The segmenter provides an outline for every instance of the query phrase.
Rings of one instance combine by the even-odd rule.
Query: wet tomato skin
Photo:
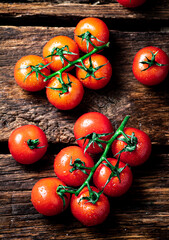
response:
[[[110,176],[111,172],[111,169],[107,166],[103,165],[105,164],[102,164],[107,162],[103,162],[103,163],[99,165],[95,172],[93,176],[93,181],[95,186],[100,190],[104,189],[103,193],[111,197],[119,197],[126,193],[129,189],[132,183],[133,178],[132,173],[129,167],[127,166],[125,167],[125,166],[126,164],[120,161],[119,164],[119,168],[121,168],[126,167],[124,169],[120,174],[120,181],[119,178],[117,176],[113,177],[110,181],[105,187],[105,185]],[[108,158],[109,162],[114,166],[116,165],[118,159]]]
[[[125,163],[127,163],[131,166],[137,166],[142,164],[147,161],[151,153],[152,146],[151,141],[148,135],[144,132],[138,129],[129,127],[124,129],[124,133],[131,136],[132,133],[134,133],[136,138],[137,138],[137,143],[136,148],[134,151],[130,152],[122,152],[120,156],[120,160]],[[117,155],[114,157],[118,158],[119,154],[116,154],[120,151],[127,145],[124,141],[116,139],[113,143],[111,149],[112,147],[112,151],[113,155]],[[121,135],[120,134],[118,138],[120,138],[123,136]]]
[[[47,82],[44,82],[44,78],[46,78],[40,74],[38,74],[38,78],[37,80],[36,74],[37,73],[33,72],[26,78],[27,74],[32,71],[31,67],[27,67],[30,66],[35,66],[38,64],[42,63],[46,66],[46,62],[42,57],[34,55],[27,55],[29,56],[25,56],[18,60],[18,61],[15,66],[14,71],[14,77],[18,85],[25,90],[33,92],[42,90],[47,84]],[[39,71],[46,76],[50,75],[50,71],[48,66]]]
[[[43,157],[47,150],[48,144],[48,142],[45,133],[38,127],[34,125],[24,125],[14,130],[11,134],[9,138],[8,143],[9,150],[13,157],[16,161],[22,164],[30,164],[34,163]],[[30,149],[27,143],[27,142],[30,138],[32,140],[39,139],[39,144],[36,146],[39,148]]]
[[[146,0],[117,0],[120,4],[124,6],[124,7],[131,8],[139,7],[140,6],[146,2]]]
[[[113,128],[109,119],[104,115],[98,112],[90,112],[84,114],[80,117],[79,117],[75,123],[74,128],[74,134],[78,144],[81,148],[85,149],[85,148],[88,143],[88,139],[84,144],[84,139],[80,140],[78,140],[78,139],[94,132],[98,134],[109,133],[113,133]],[[95,154],[103,152],[103,148],[102,150],[95,142],[93,147],[93,143],[87,150],[88,153],[92,153]],[[107,135],[107,136],[100,138],[103,140],[108,140],[110,139],[112,135]],[[104,149],[106,145],[103,143],[102,145]]]
[[[92,38],[91,37],[91,42],[96,46],[101,46],[105,44],[109,41],[109,31],[106,24],[100,19],[99,18],[89,17],[90,18],[85,18],[80,21],[77,25],[74,32],[74,38],[76,42],[81,50],[82,51],[86,53],[92,51],[94,47],[89,43],[89,47],[87,52],[87,48],[86,39],[82,40],[82,38],[78,37],[78,36],[83,34],[88,31],[89,32],[95,37],[98,38],[96,39]],[[98,39],[99,39],[99,41],[97,40]]]
[[[43,50],[43,56],[48,63],[52,62],[51,63],[49,66],[50,66],[51,70],[55,71],[55,72],[66,66],[68,63],[68,61],[74,61],[79,58],[79,50],[78,46],[74,40],[66,36],[56,36],[48,41],[44,47]],[[64,58],[63,60],[64,64],[62,62],[59,55],[55,55],[51,57],[46,57],[50,55],[51,55],[54,48],[62,48],[65,46],[64,50],[68,52],[68,51],[74,53],[72,54],[67,53],[62,55],[68,60],[67,62]],[[67,69],[68,72],[70,70],[74,67],[70,67],[72,68]],[[55,49],[54,54],[56,51]]]
[[[145,85],[150,86],[156,85],[164,81],[168,74],[169,70],[169,58],[165,52],[161,49],[156,47],[150,46],[148,47],[142,48],[142,49],[138,51],[134,58],[133,65],[133,73],[136,79],[140,82]],[[156,57],[155,55],[155,60],[157,63],[164,64],[164,66],[157,66],[156,64],[150,67],[149,69],[145,70],[148,66],[148,64],[143,64],[140,62],[147,61],[147,58],[151,60],[152,58],[152,52],[154,55],[157,51]]]
[[[106,219],[109,214],[110,210],[110,206],[108,198],[103,194],[101,194],[99,200],[94,204],[87,201],[89,200],[82,199],[84,200],[79,200],[83,197],[88,197],[89,195],[89,191],[87,187],[84,187],[82,191],[80,192],[78,196],[75,196],[73,193],[70,204],[71,208],[71,211],[75,218],[77,218],[83,225],[88,226],[94,226],[103,223]],[[96,187],[91,187],[92,190],[98,192],[98,189],[94,188]]]
[[[64,73],[63,72],[62,76],[64,83],[68,83],[68,75],[69,77],[71,82],[71,86],[68,88],[68,92],[61,94],[63,93],[59,90],[54,90],[49,88],[61,88],[62,86],[57,77],[53,77],[49,82],[46,89],[46,94],[49,101],[49,102],[57,108],[61,110],[70,110],[74,108],[78,105],[79,105],[83,97],[84,93],[84,91],[82,83],[76,78],[73,75]]]
[[[112,67],[110,63],[106,57],[102,55],[98,54],[95,54],[91,56],[91,60],[92,62],[93,68],[96,68],[100,66],[103,66],[95,72],[94,74],[95,78],[91,76],[85,78],[87,73],[86,71],[77,67],[76,68],[76,74],[77,78],[81,81],[84,86],[91,89],[96,89],[94,90],[100,89],[106,86],[110,80],[112,75]],[[89,68],[90,67],[90,63],[89,58],[88,58],[83,61],[85,67]],[[94,79],[97,78],[99,79]]]
[[[54,169],[55,173],[59,179],[60,179],[67,185],[76,187],[82,185],[88,176],[88,175],[90,172],[91,171],[87,169],[86,172],[88,174],[83,173],[81,170],[77,169],[72,172],[69,171],[74,167],[70,165],[72,161],[72,165],[76,159],[80,159],[86,167],[90,167],[91,169],[94,165],[93,159],[86,153],[84,155],[84,153],[83,149],[77,146],[70,146],[65,148],[64,148],[59,152],[55,158],[54,165]]]
[[[68,193],[65,194],[65,207],[63,206],[63,202],[61,198],[57,193],[57,187],[60,185],[66,186],[65,185],[63,182],[56,178],[45,178],[40,180],[34,185],[34,186],[31,193],[31,200],[33,205],[38,212],[44,215],[49,216],[53,216],[59,214],[65,210],[68,207],[70,199],[70,194]]]

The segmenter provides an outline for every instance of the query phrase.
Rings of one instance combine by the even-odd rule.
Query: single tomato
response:
[[[129,127],[124,129],[124,133],[130,138],[128,139],[132,139],[131,141],[129,140],[128,147],[133,151],[125,151],[120,154],[120,160],[125,163],[127,163],[131,166],[137,166],[142,164],[146,161],[147,161],[151,153],[151,147],[152,149],[151,141],[148,135],[144,132],[138,129]],[[113,142],[112,147],[112,151],[116,158],[118,158],[119,154],[118,153],[123,150],[127,146],[126,139],[121,135]],[[134,137],[135,138],[131,137],[134,132]]]
[[[151,46],[149,47],[142,48],[140,51],[139,50],[135,56],[133,63],[133,73],[136,79],[143,84],[149,86],[156,85],[160,83],[167,77],[169,70],[169,58],[165,52],[159,48]]]
[[[123,162],[119,161],[118,166],[116,168],[117,161],[117,159],[109,158],[107,159],[113,167],[116,167],[111,169],[107,164],[106,161],[99,165],[95,172],[93,176],[93,181],[96,187],[100,190],[104,189],[103,193],[109,196],[113,197],[117,197],[121,196],[126,193],[129,189],[132,183],[133,178],[132,173],[129,167],[124,164]],[[110,177],[111,177],[111,179],[107,184],[107,182]],[[119,173],[119,177],[118,175]],[[112,178],[111,176],[112,174]]]
[[[84,86],[91,89],[96,89],[94,90],[100,89],[106,86],[110,80],[112,75],[112,68],[110,63],[107,58],[102,55],[98,54],[95,54],[90,57],[86,59],[83,61],[84,65],[85,66],[79,65],[79,67],[76,67],[76,77],[81,81]]]
[[[84,93],[84,91],[82,83],[76,78],[73,75],[64,73],[63,72],[62,76],[64,87],[58,79],[57,77],[53,77],[49,82],[46,89],[46,94],[49,101],[52,104],[57,108],[61,110],[69,110],[75,108],[81,101],[83,97]],[[66,86],[66,92],[64,92],[65,88]]]
[[[103,152],[104,147],[105,149],[106,144],[102,142],[98,143],[98,134],[105,134],[105,136],[99,136],[99,139],[106,141],[110,139],[112,135],[108,133],[113,133],[113,128],[109,119],[104,115],[98,112],[90,112],[84,114],[80,117],[79,117],[75,123],[74,128],[74,134],[77,141],[78,145],[84,149],[85,149],[87,145],[88,145],[90,140],[89,139],[85,139],[85,136],[90,134],[90,139],[91,139],[95,140],[90,145],[87,150],[88,153],[94,153],[94,154]],[[84,138],[82,139],[79,138]],[[100,146],[98,145],[101,144]]]
[[[146,2],[146,0],[117,0],[120,4],[128,8],[132,8],[139,7],[140,6]]]
[[[14,130],[11,134],[9,138],[8,143],[9,150],[15,160],[20,163],[25,164],[31,164],[37,161],[43,157],[47,150],[48,143],[47,140],[45,133],[38,127],[34,125],[24,125]]]
[[[43,50],[43,56],[48,63],[50,63],[51,61],[50,68],[55,72],[66,66],[68,63],[73,61],[79,58],[79,50],[78,46],[74,40],[66,36],[56,36],[48,41],[44,47]],[[70,70],[71,68],[67,69]]]
[[[67,185],[76,187],[82,185],[85,180],[90,172],[90,167],[91,169],[94,165],[93,159],[86,153],[85,155],[84,152],[80,147],[76,146],[70,146],[61,150],[57,155],[54,162],[54,169],[55,173],[59,179],[60,179]]]
[[[16,64],[14,70],[14,77],[18,85],[25,90],[33,92],[42,90],[47,84],[48,83],[44,81],[45,77],[46,76],[50,75],[49,65],[47,64],[46,63],[46,62],[42,57],[34,55],[29,55],[21,58]]]
[[[68,207],[70,199],[70,195],[69,193],[65,193],[64,198],[65,202],[65,206],[64,206],[62,198],[58,195],[57,190],[58,186],[62,185],[65,186],[65,185],[63,182],[56,178],[50,178],[45,178],[38,181],[34,186],[31,193],[31,200],[33,205],[38,212],[44,215],[49,216],[53,216],[59,214],[65,210]]]
[[[110,205],[107,197],[102,193],[100,196],[98,201],[94,204],[90,202],[86,199],[81,199],[84,198],[85,198],[89,196],[89,191],[87,187],[84,187],[82,191],[80,192],[78,196],[76,196],[73,193],[70,204],[71,208],[71,211],[75,218],[77,218],[83,225],[88,226],[92,226],[100,224],[105,221],[110,211]],[[91,187],[92,191],[98,192],[98,189],[94,188],[96,187]]]
[[[85,53],[90,52],[94,49],[93,45],[97,46],[101,46],[105,44],[109,41],[109,31],[107,26],[101,19],[97,18],[89,17],[90,18],[85,18],[80,21],[77,25],[74,32],[74,38],[80,49]]]

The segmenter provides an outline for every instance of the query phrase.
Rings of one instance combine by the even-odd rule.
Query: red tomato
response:
[[[130,187],[131,186],[133,177],[132,178],[132,173],[129,167],[127,165],[126,168],[124,163],[120,161],[118,169],[120,168],[124,168],[122,172],[121,171],[119,175],[120,179],[116,176],[112,177],[110,181],[105,187],[105,185],[110,176],[112,172],[110,168],[108,167],[103,164],[107,162],[105,160],[103,163],[99,165],[95,172],[93,176],[93,181],[96,187],[100,190],[104,189],[103,193],[109,196],[114,197],[118,197],[122,195],[127,192]],[[108,158],[108,160],[114,167],[116,164],[118,159]]]
[[[75,41],[70,38],[66,36],[56,36],[47,42],[43,49],[43,56],[46,60],[48,63],[52,62],[49,66],[53,71],[57,71],[64,67],[68,64],[69,61],[73,61],[79,58],[79,50],[77,45]],[[53,56],[50,55],[53,54]],[[67,59],[68,61],[65,60]]]
[[[47,84],[47,82],[44,82],[44,78],[45,78],[43,75],[47,76],[50,75],[50,69],[49,71],[48,67],[43,67],[47,64],[46,63],[41,57],[34,55],[29,55],[21,58],[16,64],[14,70],[14,77],[18,85],[22,88],[28,91],[34,92],[35,91],[39,91],[43,89]],[[34,68],[36,65],[37,73]],[[39,71],[40,73],[37,72]]]
[[[85,18],[80,21],[77,25],[74,32],[74,38],[79,47],[83,52],[87,53],[92,51],[94,47],[89,43],[89,45],[87,48],[87,44],[86,39],[82,39],[81,35],[87,32],[90,33],[89,38],[94,45],[97,46],[101,46],[105,44],[109,41],[109,31],[106,24],[101,20],[97,18],[89,17],[90,18]]]
[[[159,48],[150,46],[151,47],[146,47],[140,50],[136,55],[133,62],[133,72],[136,79],[143,84],[150,86],[158,84],[162,82],[167,76],[169,69],[169,59],[165,52]]]
[[[92,226],[100,224],[105,221],[105,220],[109,214],[110,210],[110,206],[109,202],[107,198],[104,194],[101,194],[98,201],[94,204],[85,199],[81,200],[82,197],[88,197],[89,195],[89,191],[87,187],[85,187],[80,193],[78,196],[72,195],[71,202],[70,204],[72,213],[74,216],[76,218],[83,224],[86,226]],[[95,187],[91,187],[92,190],[98,192],[98,191]]]
[[[83,114],[81,117],[79,117],[75,123],[74,128],[74,134],[77,141],[78,145],[84,149],[89,142],[89,140],[86,140],[86,142],[84,142],[84,139],[80,140],[78,140],[79,138],[84,137],[89,134],[93,133],[100,134],[111,133],[113,132],[113,128],[109,119],[104,115],[98,112],[91,112]],[[102,152],[103,150],[102,148],[98,146],[98,145],[95,141],[94,145],[94,147],[92,143],[90,146],[87,150],[88,153],[94,153],[94,154]],[[108,135],[100,138],[103,140],[105,140],[105,141],[110,139],[112,135]],[[101,143],[104,149],[106,147],[105,143]]]
[[[60,185],[66,186],[65,185],[63,182],[56,178],[45,178],[40,180],[34,185],[31,195],[31,200],[33,205],[38,212],[44,215],[49,216],[53,216],[59,214],[67,208],[70,200],[70,195],[69,193],[65,193],[65,198],[64,196],[65,202],[65,206],[63,205],[63,201],[61,197],[57,194],[57,187]]]
[[[147,1],[145,0],[117,0],[119,3],[128,8],[134,8],[140,6]]]
[[[90,172],[90,170],[86,169],[81,170],[74,168],[77,170],[71,171],[71,170],[75,167],[70,165],[73,165],[76,161],[77,163],[77,165],[80,164],[79,160],[81,160],[82,164],[82,166],[84,166],[88,168],[92,168],[94,165],[93,159],[86,153],[85,155],[84,152],[80,147],[76,146],[70,146],[61,150],[57,155],[54,162],[54,169],[55,173],[59,179],[60,179],[66,184],[69,186],[73,186],[76,187],[82,185],[88,176],[88,175]]]
[[[110,81],[112,74],[112,69],[111,65],[106,57],[103,56],[98,54],[95,54],[91,56],[91,60],[90,62],[90,58],[85,59],[83,62],[85,66],[88,70],[86,71],[78,67],[76,67],[76,74],[77,78],[81,81],[84,86],[91,89],[100,89],[106,86],[109,81]]]
[[[137,166],[143,164],[149,157],[151,153],[151,141],[148,135],[142,131],[138,129],[134,128],[125,128],[124,131],[125,134],[131,136],[133,132],[134,133],[136,138],[137,138],[137,142],[135,150],[134,150],[130,152],[122,152],[120,158],[121,161],[127,163],[132,166]],[[114,141],[112,145],[112,150],[114,156],[116,154],[124,148],[126,147],[127,143],[123,142],[125,141],[119,140],[118,139]],[[122,135],[121,134],[118,138],[122,137]],[[116,155],[116,159],[118,156],[119,155]]]
[[[15,160],[20,163],[25,164],[31,164],[41,159],[46,152],[48,144],[46,136],[44,132],[38,127],[34,125],[25,125],[23,126],[18,128],[14,130],[11,134],[9,138],[8,143],[9,150]]]
[[[63,73],[62,76],[64,83],[67,84],[69,83],[69,78],[71,83],[69,84],[72,85],[68,87],[68,92],[62,94],[62,91],[58,90],[54,90],[50,88],[62,88],[62,86],[57,77],[53,77],[49,82],[47,86],[46,92],[48,100],[52,104],[57,108],[61,110],[69,110],[75,108],[81,101],[83,97],[84,93],[84,91],[83,86],[79,80],[70,74]]]

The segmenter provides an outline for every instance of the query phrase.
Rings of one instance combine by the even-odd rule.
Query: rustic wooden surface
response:
[[[154,45],[160,47],[169,54],[169,26],[168,22],[169,16],[169,0],[150,0],[141,8],[134,10],[123,9],[116,1],[101,1],[77,0],[75,1],[16,1],[0,1],[0,47],[1,51],[0,66],[0,84],[1,88],[0,97],[0,168],[1,172],[0,181],[0,239],[24,239],[28,240],[59,239],[128,239],[133,240],[140,239],[153,240],[157,239],[164,240],[169,239],[169,147],[169,91],[168,85],[169,76],[161,85],[154,87],[145,87],[135,80],[132,73],[132,62],[135,54],[140,48],[150,45]],[[69,209],[59,216],[48,218],[37,213],[30,201],[31,190],[36,181],[44,177],[54,176],[53,167],[54,157],[61,148],[75,143],[72,129],[75,121],[81,114],[90,111],[98,111],[106,115],[112,122],[115,128],[119,125],[125,115],[131,115],[128,125],[144,130],[151,138],[153,145],[153,149],[151,157],[147,163],[140,167],[133,169],[134,181],[131,189],[125,196],[118,199],[111,199],[111,213],[105,223],[100,226],[87,228],[81,225],[71,214]],[[13,69],[17,60],[24,55],[33,54],[41,55],[43,46],[52,37],[62,34],[73,38],[73,30],[79,20],[88,16],[101,17],[107,24],[110,30],[110,49],[103,52],[113,65],[113,74],[112,79],[108,86],[101,90],[95,91],[86,89],[83,101],[76,109],[69,111],[59,111],[46,100],[45,91],[38,93],[29,93],[19,88],[15,83],[13,75]],[[17,127],[31,122],[41,127],[47,135],[49,142],[49,148],[45,157],[37,163],[31,166],[24,166],[16,163],[9,153],[7,143],[11,131]]]

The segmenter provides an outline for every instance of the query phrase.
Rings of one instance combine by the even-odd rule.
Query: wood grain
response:
[[[164,239],[168,239],[169,206],[168,202],[169,194],[168,188],[169,180],[169,170],[168,166],[169,158],[169,154],[153,154],[147,163],[141,167],[133,169],[134,181],[130,191],[123,197],[116,199],[110,199],[111,205],[111,211],[109,216],[105,223],[100,226],[87,228],[81,225],[72,215],[69,209],[61,215],[54,217],[45,217],[38,213],[34,209],[30,200],[32,187],[39,179],[50,176],[55,177],[53,169],[53,162],[55,155],[49,153],[39,162],[31,166],[25,166],[18,164],[9,154],[0,155],[0,167],[1,171],[0,180],[0,196],[1,200],[0,213],[0,224],[1,226],[0,239],[27,239],[31,240],[44,239],[99,239],[145,239],[149,240]]]
[[[131,115],[131,119],[128,125],[142,129],[150,135],[153,143],[165,145],[168,144],[169,129],[168,128],[169,99],[168,94],[168,78],[160,86],[149,88],[142,85],[133,77],[132,70],[132,63],[134,56],[139,49],[145,46],[156,44],[156,46],[161,47],[164,51],[169,52],[169,37],[168,33],[162,32],[139,33],[111,31],[110,38],[111,45],[109,49],[105,50],[104,53],[113,65],[113,75],[110,83],[104,89],[97,91],[85,89],[85,95],[83,101],[76,109],[69,111],[59,111],[48,102],[45,95],[45,91],[37,93],[30,93],[23,90],[16,84],[13,75],[13,69],[16,61],[24,55],[34,54],[41,55],[43,46],[51,38],[57,35],[66,35],[73,38],[73,28],[21,27],[0,27],[1,35],[0,45],[2,54],[0,61],[1,68],[0,71],[1,96],[0,115],[0,140],[4,142],[8,140],[9,135],[13,129],[21,125],[32,123],[38,125],[46,132],[49,142],[56,143],[74,143],[73,126],[77,118],[82,114],[89,111],[98,111],[104,114],[111,120],[116,129],[126,115]]]
[[[18,3],[13,1],[9,3],[0,3],[0,20],[1,24],[7,25],[19,25],[52,26],[75,26],[80,19],[86,17],[96,17],[103,18],[107,19],[107,22],[109,29],[117,29],[119,28],[125,30],[134,28],[135,30],[148,29],[159,29],[162,27],[168,27],[169,9],[169,4],[168,0],[150,0],[141,7],[135,10],[127,9],[123,7],[115,1],[84,1],[78,1],[65,2],[59,1],[54,2],[42,1],[44,2],[34,1],[25,3],[23,2]]]

